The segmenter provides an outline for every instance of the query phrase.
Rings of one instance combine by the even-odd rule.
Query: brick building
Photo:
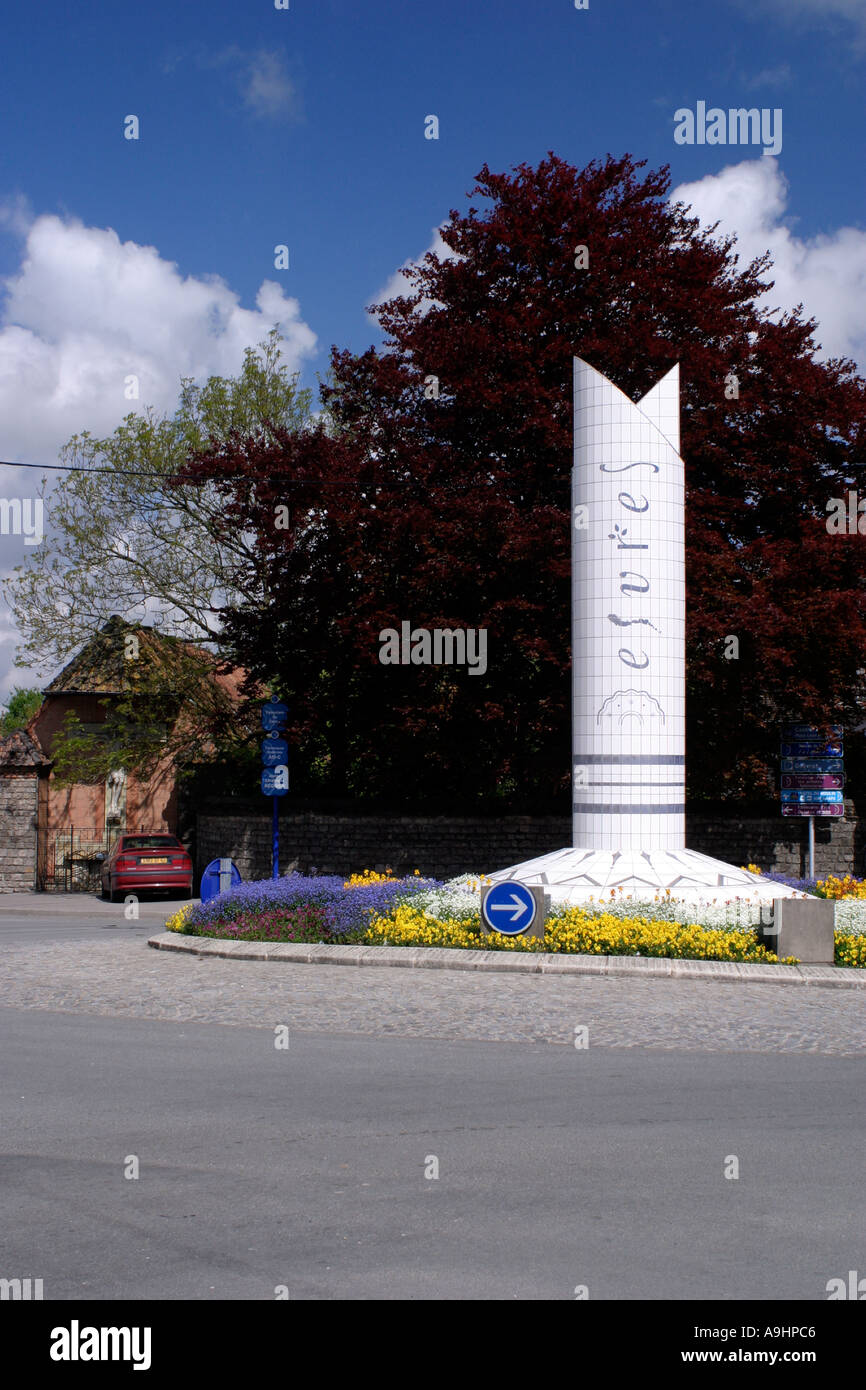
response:
[[[204,679],[210,679],[236,704],[243,672],[218,673],[215,657],[166,637],[149,627],[129,625],[117,617],[111,619],[43,690],[43,702],[25,729],[0,740],[0,891],[86,888],[94,883],[102,857],[120,833],[135,830],[178,832],[178,777],[171,758],[161,759],[148,777],[142,779],[118,766],[104,778],[61,786],[53,772],[53,746],[70,712],[78,718],[82,733],[96,733],[104,726],[113,702],[129,694],[128,642],[133,640],[137,663],[161,663],[181,646],[201,660]]]
[[[41,807],[43,816],[47,800],[50,762],[35,739],[23,729],[0,740],[0,892],[26,891],[33,888],[36,880],[39,843],[38,829]]]

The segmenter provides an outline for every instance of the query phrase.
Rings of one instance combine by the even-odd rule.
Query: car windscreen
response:
[[[123,837],[123,851],[131,851],[157,849],[182,849],[180,842],[173,836],[149,835]]]

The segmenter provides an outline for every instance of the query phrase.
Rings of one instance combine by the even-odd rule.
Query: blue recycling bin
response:
[[[241,874],[234,863],[228,859],[214,859],[205,869],[201,880],[200,897],[202,902],[208,901],[242,882]]]

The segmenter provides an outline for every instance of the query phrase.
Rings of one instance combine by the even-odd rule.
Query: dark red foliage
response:
[[[572,431],[572,356],[584,357],[636,400],[677,362],[681,363],[683,452],[687,465],[689,786],[692,797],[773,793],[773,760],[782,719],[860,723],[860,669],[866,642],[862,538],[827,535],[826,508],[865,451],[866,390],[850,362],[816,362],[815,325],[797,312],[772,319],[754,303],[766,285],[767,257],[742,269],[731,243],[702,232],[684,208],[668,204],[668,169],[648,173],[628,155],[575,169],[552,154],[535,169],[522,164],[510,174],[480,173],[468,214],[453,211],[441,233],[455,260],[427,259],[407,277],[406,295],[375,308],[388,338],[385,351],[333,352],[334,387],[324,394],[340,432],[243,441],[191,461],[187,475],[215,479],[228,498],[227,522],[259,533],[261,567],[238,577],[245,601],[224,615],[229,654],[259,679],[273,679],[293,710],[296,785],[430,806],[507,805],[514,809],[567,808],[570,761],[569,485]],[[380,665],[378,633],[406,619],[417,627],[485,627],[489,634],[488,672],[483,678],[455,668]],[[274,529],[274,507],[291,506],[291,531]],[[575,246],[589,247],[589,270],[574,269]],[[726,636],[739,637],[739,660],[725,660]],[[440,399],[425,399],[425,379],[439,377]],[[725,379],[735,372],[740,399],[726,400]]]

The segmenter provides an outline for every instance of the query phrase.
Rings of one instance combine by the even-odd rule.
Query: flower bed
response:
[[[779,882],[809,893],[820,898],[833,900],[836,906],[835,921],[838,964],[838,947],[840,937],[857,937],[866,936],[866,880],[857,879],[851,875],[837,876],[829,874],[825,880],[795,878],[779,874],[771,873],[763,876],[775,882]],[[749,871],[761,874],[761,869],[754,865],[747,865]],[[846,953],[850,954],[850,949],[846,947]]]
[[[849,899],[862,900],[866,899],[866,881],[857,879],[850,875],[840,877],[831,875],[816,884],[816,892],[818,896],[829,899]]]
[[[413,901],[396,906],[390,913],[374,919],[364,939],[371,944],[434,946],[507,951],[607,955],[636,955],[682,959],[778,963],[778,957],[760,944],[756,932],[719,930],[658,920],[654,921],[573,907],[547,919],[544,938],[483,933],[477,909],[474,921],[435,918],[415,906]],[[793,957],[783,963],[796,963]]]
[[[183,907],[166,922],[166,929],[193,935],[243,940],[341,942],[362,940],[372,917],[381,915],[420,886],[432,886],[436,880],[422,880],[418,874],[402,880],[369,872],[346,881],[339,876],[303,876],[295,873],[278,879],[251,881],[237,886],[206,903]]]
[[[835,965],[839,966],[859,968],[866,968],[866,935],[861,933],[853,934],[848,934],[837,929],[835,933]]]
[[[622,896],[578,907],[552,902],[543,939],[483,932],[480,919],[479,892],[489,879],[460,878],[444,883],[414,875],[400,879],[367,871],[350,877],[290,875],[280,879],[248,882],[204,904],[184,906],[167,921],[166,928],[188,934],[236,940],[302,942],[336,942],[605,955],[639,955],[681,959],[778,963],[778,958],[761,943],[756,929],[761,905],[744,901],[698,907],[664,895],[643,903]],[[858,880],[827,879],[817,887],[836,899],[836,965],[866,969],[866,896],[844,900],[840,893]]]

